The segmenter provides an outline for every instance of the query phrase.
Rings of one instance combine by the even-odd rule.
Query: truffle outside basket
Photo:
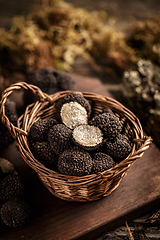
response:
[[[37,86],[31,85],[24,82],[20,82],[11,85],[11,86],[4,90],[1,100],[1,118],[3,122],[8,128],[10,132],[17,142],[21,156],[28,165],[35,170],[39,178],[48,190],[54,195],[64,200],[71,201],[79,201],[84,202],[97,200],[110,194],[117,188],[129,169],[136,161],[142,157],[144,153],[149,147],[152,141],[152,138],[144,135],[140,121],[132,112],[120,103],[112,98],[99,95],[94,93],[82,92],[75,92],[82,94],[85,98],[89,100],[92,105],[92,113],[95,115],[102,112],[102,109],[109,108],[120,117],[123,124],[123,128],[126,134],[128,134],[132,139],[132,150],[128,157],[117,164],[112,168],[101,173],[88,175],[80,177],[64,175],[47,168],[34,157],[29,147],[27,138],[30,129],[33,123],[39,119],[45,119],[56,116],[57,105],[58,101],[68,93],[74,92],[72,91],[68,91],[58,92],[52,95],[48,95],[40,90]],[[25,113],[21,116],[19,118],[17,122],[17,126],[14,126],[9,120],[5,114],[5,103],[10,94],[15,90],[18,90],[22,88],[30,91],[39,98],[36,102],[26,107]]]

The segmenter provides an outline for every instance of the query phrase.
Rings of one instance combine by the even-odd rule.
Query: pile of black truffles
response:
[[[2,158],[0,158],[0,201],[1,205],[0,214],[1,218],[6,225],[12,227],[17,227],[21,226],[25,224],[29,218],[31,214],[31,208],[30,206],[24,199],[25,194],[26,190],[24,182],[22,177],[16,172],[14,167],[13,164],[6,159]]]
[[[73,176],[82,176],[95,173],[102,172],[111,168],[124,159],[131,153],[132,147],[131,140],[125,133],[122,122],[119,116],[109,109],[103,109],[103,111],[92,118],[92,104],[79,93],[69,93],[62,98],[58,103],[57,110],[57,115],[52,118],[37,120],[31,127],[28,136],[29,146],[33,155],[36,159],[47,167],[62,174]]]

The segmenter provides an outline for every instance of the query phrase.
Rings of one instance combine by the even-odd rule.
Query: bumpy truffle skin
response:
[[[22,196],[23,195],[25,191],[23,190],[25,189],[23,180],[22,179],[18,174],[10,174],[4,178],[0,185],[0,198],[4,200],[11,199],[15,198],[16,197]]]
[[[89,123],[90,124],[99,127],[106,136],[108,138],[114,138],[120,133],[122,129],[122,125],[118,117],[114,114],[110,112],[106,112],[101,114],[100,114],[94,117]]]
[[[113,143],[112,141],[105,141],[104,145],[103,145],[105,152],[109,155],[117,162],[119,162],[124,159],[128,156],[132,149],[131,144],[127,136],[123,135],[124,134],[120,134],[114,139]]]
[[[14,139],[10,133],[7,127],[3,124],[1,120],[0,121],[0,149],[4,148],[5,147],[6,147],[13,142],[14,142]],[[8,118],[12,124],[16,126],[17,124],[18,115],[17,114],[16,107],[15,103],[11,101],[8,98],[5,104],[5,113]]]
[[[61,173],[67,175],[76,176],[80,176],[87,175],[91,173],[92,165],[92,159],[89,153],[85,151],[76,149],[75,150],[71,149],[63,152],[60,156],[58,162],[58,168]]]
[[[53,151],[49,143],[50,142],[35,142],[37,143],[32,143],[32,147],[31,147],[33,154],[37,160],[44,164],[46,167],[53,168],[57,165],[58,157]]]
[[[68,127],[72,129],[73,129],[77,126],[85,124],[89,123],[88,122],[88,118],[86,109],[79,104],[80,103],[74,102],[68,102],[70,103],[65,103],[61,108],[60,114],[61,118],[61,121]]]
[[[48,134],[48,139],[51,147],[54,152],[59,155],[60,154],[66,149],[70,147],[71,143],[72,130],[67,127],[63,124],[56,124],[58,125],[54,125],[50,130]]]
[[[80,147],[86,150],[94,150],[101,146],[101,145],[103,141],[103,135],[101,131],[98,127],[89,125],[79,125],[81,126],[77,126],[73,131],[72,138],[74,143]]]
[[[108,155],[102,152],[97,152],[99,153],[94,154],[93,161],[93,166],[92,171],[93,173],[102,172],[111,168],[115,165],[115,163],[111,156]]]
[[[27,83],[32,84],[37,86],[44,92],[48,94],[52,94],[59,91],[66,90],[74,90],[75,86],[75,83],[72,77],[68,74],[67,73],[56,70],[50,67],[44,67],[46,68],[38,69],[36,70],[29,75],[27,80],[26,81]],[[26,104],[27,105],[37,100],[37,99],[33,94],[28,91],[25,91],[24,96],[24,101]]]
[[[24,201],[23,201],[19,199],[12,199],[3,204],[0,212],[1,216],[2,219],[4,223],[8,226],[13,227],[17,227],[21,226],[25,224],[29,218],[31,214],[31,208],[29,204]]]
[[[57,125],[57,123],[56,119],[50,118],[48,119],[42,119],[35,122],[34,123],[31,127],[30,131],[30,135],[33,140],[39,142],[46,141],[47,139],[47,135],[51,127],[55,125],[56,123]]]
[[[86,109],[88,116],[89,119],[91,112],[91,106],[88,100],[81,95],[81,94],[74,93],[70,93],[68,94],[67,94],[63,97],[59,103],[59,112],[61,108],[64,103],[75,102],[79,103],[81,105]]]

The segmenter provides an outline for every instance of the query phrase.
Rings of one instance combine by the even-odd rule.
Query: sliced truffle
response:
[[[71,149],[64,151],[60,156],[58,162],[58,168],[61,173],[67,175],[76,176],[80,176],[87,175],[91,173],[92,165],[92,159],[89,153],[86,151],[75,149],[76,150]]]
[[[30,135],[32,139],[38,142],[44,141],[47,140],[47,135],[51,127],[55,125],[56,123],[57,125],[57,123],[56,119],[50,118],[48,119],[42,119],[35,122],[33,124],[31,127],[30,131]]]
[[[49,142],[52,149],[56,154],[60,154],[66,149],[70,147],[71,143],[72,130],[67,127],[63,124],[59,124],[55,125],[49,130],[48,137]]]
[[[59,112],[63,104],[71,102],[76,102],[78,103],[86,109],[88,116],[89,119],[91,112],[91,106],[88,100],[80,94],[78,93],[71,93],[67,94],[60,100],[59,105]]]
[[[94,154],[93,161],[93,166],[92,171],[93,173],[102,172],[111,168],[115,165],[115,163],[111,156],[109,156],[109,155],[102,152],[97,152],[99,153]]]
[[[59,91],[72,90],[74,90],[75,86],[75,83],[72,77],[68,74],[64,72],[59,71],[50,67],[44,67],[46,68],[38,69],[36,70],[31,73],[26,81],[27,83],[32,84],[37,86],[44,92],[48,94],[52,94]],[[28,91],[25,91],[24,96],[24,101],[26,105],[32,103],[38,99],[33,95],[33,94]]]
[[[120,119],[114,113],[110,112],[106,112],[101,114],[100,114],[94,117],[89,123],[90,124],[99,127],[102,131],[107,137],[108,138],[113,138],[117,136],[121,131],[122,129],[122,125]]]
[[[72,129],[73,129],[77,126],[88,123],[88,118],[86,109],[83,106],[76,102],[71,102],[63,104],[60,113],[61,119],[62,123],[63,123],[68,127]]]
[[[103,146],[106,153],[112,157],[116,162],[119,162],[124,159],[128,156],[132,149],[131,144],[128,137],[126,135],[120,134],[114,139],[113,143],[112,141],[110,141],[106,140]]]
[[[0,184],[0,198],[4,200],[11,199],[18,197],[23,195],[25,191],[24,192],[25,186],[24,188],[24,183],[20,175],[16,174],[8,174],[10,175],[6,176]]]
[[[14,139],[10,133],[7,127],[3,124],[1,120],[0,121],[0,149],[1,149],[8,146],[10,144],[14,142]],[[18,117],[15,103],[14,102],[9,100],[8,98],[5,104],[5,113],[8,118],[12,124],[16,126],[17,125],[17,121]]]
[[[53,168],[57,165],[58,157],[53,151],[49,143],[50,142],[35,142],[37,143],[32,143],[32,147],[31,147],[33,154],[35,158],[46,166],[46,167]]]
[[[29,218],[31,214],[31,208],[29,204],[24,201],[20,199],[11,199],[2,205],[0,212],[1,216],[1,217],[4,223],[8,226],[13,227],[17,227],[21,226],[25,224]]]
[[[73,142],[79,146],[87,150],[93,150],[99,147],[102,143],[103,139],[103,135],[101,130],[97,127],[89,125],[81,125],[77,127],[73,130],[72,138],[73,136]]]

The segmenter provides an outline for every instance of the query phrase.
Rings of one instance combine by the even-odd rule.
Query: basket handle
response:
[[[12,136],[16,139],[17,139],[17,134],[22,133],[20,134],[27,135],[27,133],[23,130],[13,125],[5,114],[5,104],[7,99],[11,94],[14,90],[19,90],[23,88],[26,90],[27,90],[31,91],[34,95],[38,97],[41,102],[48,101],[52,104],[56,97],[56,96],[53,98],[47,94],[43,92],[42,92],[40,88],[34,85],[28,84],[25,82],[20,82],[12,84],[10,87],[7,88],[3,91],[0,103],[0,114],[2,122],[7,126]]]

